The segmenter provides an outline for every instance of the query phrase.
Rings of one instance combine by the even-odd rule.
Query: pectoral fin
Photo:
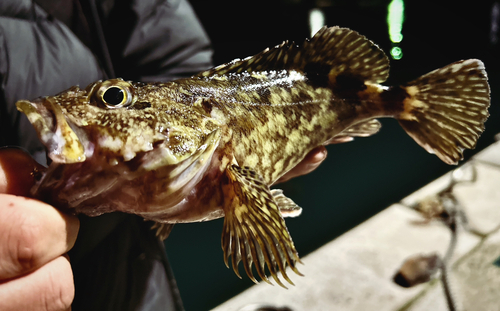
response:
[[[279,209],[278,205],[268,187],[260,176],[250,168],[233,165],[226,169],[227,182],[223,185],[224,197],[224,207],[225,217],[222,236],[222,244],[225,262],[228,267],[228,259],[231,255],[233,269],[239,278],[238,265],[241,260],[248,276],[257,283],[252,273],[252,263],[255,262],[256,271],[263,281],[270,283],[265,272],[266,265],[275,281],[285,288],[277,276],[278,270],[288,282],[293,285],[292,281],[288,277],[285,269],[287,264],[296,273],[301,275],[295,264],[300,261],[299,257]]]
[[[173,193],[186,186],[190,182],[194,180],[198,180],[206,170],[210,163],[211,158],[219,143],[221,136],[221,131],[218,129],[210,133],[203,144],[198,149],[195,153],[181,163],[170,173],[168,177],[171,181],[167,194]]]

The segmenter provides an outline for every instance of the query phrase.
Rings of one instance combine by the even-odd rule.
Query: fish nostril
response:
[[[165,142],[165,140],[157,140],[159,141],[155,141],[153,144],[153,148],[155,149]]]
[[[137,110],[141,110],[146,108],[150,108],[151,107],[151,103],[149,102],[137,102],[133,104],[133,108]]]

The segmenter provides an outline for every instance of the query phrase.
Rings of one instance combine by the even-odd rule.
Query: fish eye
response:
[[[102,82],[100,86],[94,96],[94,101],[96,101],[107,108],[113,109],[118,108],[123,108],[131,105],[135,101],[134,96],[132,92],[132,88],[131,84],[120,79],[115,79]]]
[[[124,91],[118,87],[112,86],[114,87],[109,87],[103,94],[102,98],[104,103],[108,106],[112,106],[115,107],[121,105],[125,102],[126,102],[127,97]]]

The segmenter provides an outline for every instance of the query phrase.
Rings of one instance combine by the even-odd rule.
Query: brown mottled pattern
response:
[[[172,95],[186,104],[194,107],[200,101],[209,106],[213,118],[219,118],[213,111],[217,110],[221,112],[220,122],[231,128],[234,157],[239,165],[252,167],[270,184],[295,165],[313,148],[321,144],[342,130],[350,123],[354,121],[355,113],[352,103],[343,99],[336,98],[331,90],[324,88],[316,88],[310,84],[305,75],[297,71],[282,70],[235,74],[177,81],[175,85],[183,92],[172,92]]]
[[[337,98],[331,89],[313,86],[303,72],[292,70],[246,72],[178,80],[170,83],[134,83],[129,86],[136,102],[127,109],[109,109],[91,95],[103,82],[97,82],[83,91],[76,87],[69,91],[52,97],[61,107],[68,120],[78,127],[86,129],[89,140],[97,143],[101,149],[108,150],[110,157],[130,159],[138,153],[152,150],[154,144],[165,142],[179,161],[189,157],[203,142],[209,133],[220,127],[225,128],[222,144],[232,141],[232,149],[228,159],[234,158],[239,165],[253,167],[269,185],[294,166],[313,148],[321,144],[355,121],[358,113],[354,99]]]

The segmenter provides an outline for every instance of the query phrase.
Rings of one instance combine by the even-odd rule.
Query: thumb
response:
[[[0,148],[0,193],[4,193],[22,196],[29,196],[29,192],[31,188],[35,183],[40,174],[45,170],[45,167],[36,162],[26,151],[16,147],[7,147],[5,148]]]

